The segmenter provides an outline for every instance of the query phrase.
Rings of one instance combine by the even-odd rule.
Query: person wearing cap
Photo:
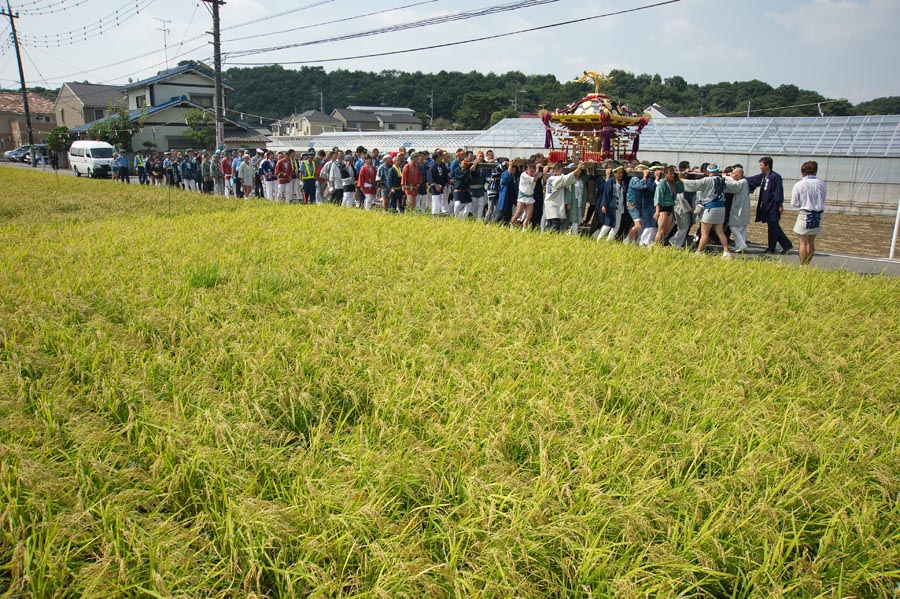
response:
[[[282,200],[287,204],[292,203],[292,191],[293,159],[294,150],[290,149],[276,161],[274,172],[278,186],[276,194],[273,199],[276,200]]]
[[[232,170],[233,188],[236,197],[240,198],[244,197],[243,190],[243,186],[240,184],[238,171],[243,161],[242,156],[242,152],[238,150],[234,150],[232,153]]]
[[[380,165],[376,169],[376,188],[378,197],[380,200],[383,212],[387,212],[389,205],[390,188],[388,185],[388,170],[393,167],[393,159],[389,154],[384,156]]]
[[[546,230],[558,232],[562,232],[563,222],[568,218],[568,212],[572,205],[572,200],[566,196],[567,190],[575,185],[582,172],[582,165],[580,160],[576,159],[571,172],[564,174],[564,164],[558,161],[552,168],[552,175],[546,176],[550,169],[549,164],[545,169],[544,177],[546,177],[544,207],[544,218],[546,225]]]
[[[406,199],[407,204],[411,212],[415,214],[417,203],[417,199],[419,191],[419,187],[422,181],[422,175],[419,166],[420,155],[413,151],[410,155],[408,163],[402,169],[401,183]]]
[[[523,219],[522,230],[527,231],[530,225],[533,214],[534,204],[534,193],[536,181],[540,180],[543,174],[543,170],[537,170],[534,163],[528,162],[524,171],[521,175],[519,179],[517,203],[515,212],[511,218],[510,225],[514,227],[521,216]]]
[[[702,209],[701,222],[701,234],[698,246],[697,253],[704,253],[708,243],[710,234],[714,231],[723,247],[723,258],[730,258],[729,246],[724,232],[725,210],[725,195],[726,191],[733,193],[740,191],[742,185],[732,180],[726,180],[721,175],[719,164],[712,163],[707,165],[708,176],[698,180],[683,180],[684,192],[697,192],[698,209]]]
[[[428,180],[432,206],[432,216],[448,213],[444,208],[444,200],[445,188],[449,188],[448,184],[449,174],[447,166],[443,161],[445,157],[440,150],[436,150],[433,157],[434,162],[428,172]]]
[[[610,169],[610,174],[603,185],[601,194],[597,202],[598,210],[602,215],[603,223],[598,236],[598,240],[614,241],[618,233],[625,205],[626,185],[624,181],[625,168],[620,165]]]
[[[744,177],[743,165],[738,164],[733,167],[730,178],[741,186],[740,190],[734,193],[728,220],[734,240],[733,252],[742,253],[748,248],[747,235],[751,211],[749,193],[749,185]]]
[[[213,185],[212,192],[215,196],[220,196],[224,194],[224,180],[221,168],[221,157],[220,152],[215,151],[210,158],[210,167]]]
[[[760,174],[746,179],[751,193],[757,189],[760,189],[757,203],[756,222],[763,222],[767,224],[768,234],[767,254],[775,254],[777,244],[782,248],[781,254],[786,254],[793,246],[781,227],[780,219],[784,209],[784,193],[782,177],[776,172],[772,170],[773,162],[771,157],[764,157],[759,159]]]
[[[815,249],[815,237],[821,230],[822,216],[825,208],[826,190],[826,183],[817,177],[818,163],[814,161],[806,161],[801,167],[801,174],[803,178],[792,187],[791,205],[799,209],[798,216],[793,230],[799,237],[799,256],[801,265],[809,265],[814,255]]]

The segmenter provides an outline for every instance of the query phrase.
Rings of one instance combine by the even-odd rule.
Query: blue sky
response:
[[[514,69],[527,73],[553,73],[562,80],[573,78],[585,69],[609,71],[614,68],[684,77],[691,83],[760,79],[775,86],[786,83],[857,102],[880,96],[900,95],[900,71],[895,62],[900,53],[900,0],[682,0],[678,3],[645,11],[447,49],[410,52],[395,56],[324,64],[327,69],[471,70],[501,72]],[[212,25],[207,9],[196,0],[20,0],[19,7],[76,6],[51,15],[22,15],[17,24],[23,35],[52,35],[85,26],[119,9],[123,15],[138,2],[144,10],[113,29],[108,22],[103,36],[62,48],[25,47],[26,78],[30,85],[55,86],[68,80],[115,83],[146,77],[165,67],[162,25],[157,19],[166,19],[169,63],[185,58],[209,60],[212,52],[203,35]],[[439,15],[500,4],[511,0],[438,0],[389,12],[421,0],[228,0],[222,11],[225,52],[309,41]],[[547,4],[497,15],[359,39],[286,50],[241,58],[226,56],[226,68],[240,62],[274,62],[316,59],[407,49],[499,33],[649,4],[655,0],[547,0]],[[0,86],[18,86],[14,55],[8,48],[0,57]],[[276,34],[271,32],[310,25],[380,10],[379,14],[347,22]],[[255,23],[251,21],[312,4],[317,6]],[[242,36],[262,35],[253,39],[229,41]]]

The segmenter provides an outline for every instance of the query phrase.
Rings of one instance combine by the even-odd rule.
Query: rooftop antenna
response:
[[[164,42],[164,46],[165,60],[166,70],[168,70],[169,66],[167,48],[167,35],[169,31],[166,24],[170,24],[173,21],[160,18],[153,18],[161,23],[161,27],[156,29],[163,32]]]

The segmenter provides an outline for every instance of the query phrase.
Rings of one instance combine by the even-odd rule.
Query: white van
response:
[[[115,147],[105,142],[99,141],[75,141],[70,148],[68,154],[69,163],[75,175],[80,176],[85,173],[88,177],[109,177]]]

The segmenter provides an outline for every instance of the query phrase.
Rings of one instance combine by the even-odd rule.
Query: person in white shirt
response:
[[[701,237],[698,245],[697,254],[704,254],[711,233],[715,232],[723,248],[723,258],[730,258],[727,240],[724,232],[725,212],[725,192],[736,193],[744,186],[735,181],[724,179],[720,174],[720,167],[716,164],[708,164],[707,169],[709,176],[699,180],[687,180],[683,181],[685,192],[697,192],[697,199],[698,209],[702,209],[701,222]]]
[[[510,222],[512,227],[515,227],[520,217],[524,217],[523,224],[523,231],[528,231],[533,213],[535,201],[534,196],[535,183],[540,180],[543,174],[541,170],[535,170],[534,163],[528,163],[525,171],[520,177],[517,204],[515,213]]]
[[[750,220],[750,213],[751,209],[750,202],[749,186],[744,176],[743,165],[735,165],[731,174],[730,179],[741,184],[741,190],[734,192],[729,219],[729,226],[734,238],[734,251],[738,253],[743,253],[747,248],[747,232]]]
[[[546,179],[544,206],[544,216],[546,220],[546,230],[561,232],[564,221],[567,217],[567,210],[570,206],[566,202],[566,188],[573,186],[581,174],[582,166],[579,159],[574,164],[574,170],[567,174],[563,174],[563,163],[557,162],[553,167],[553,175]],[[545,168],[545,172],[550,168],[548,164]]]
[[[815,249],[815,237],[821,230],[822,215],[824,211],[826,194],[826,186],[825,182],[817,178],[818,164],[814,161],[806,161],[801,167],[801,172],[803,179],[796,183],[792,190],[791,205],[799,209],[798,217],[793,230],[798,234],[800,239],[799,256],[801,265],[808,265],[812,260]]]

